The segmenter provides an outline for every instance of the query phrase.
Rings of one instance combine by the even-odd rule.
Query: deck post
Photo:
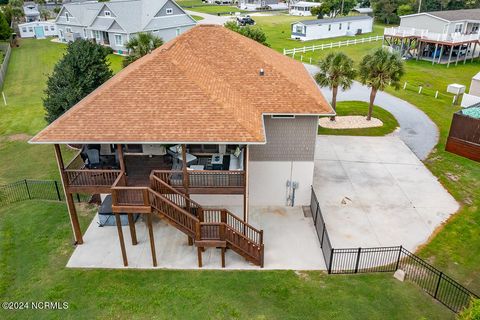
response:
[[[476,50],[477,42],[475,42],[474,47],[472,53],[472,55],[471,62],[475,61],[474,60],[474,55]]]
[[[118,161],[119,159],[120,170],[124,172],[125,174],[125,163],[124,158],[123,149],[121,144],[117,144],[117,151]]]
[[[244,208],[243,218],[244,222],[248,222],[248,218],[249,200],[249,181],[248,177],[249,155],[249,149],[247,144],[244,149],[244,185],[245,185],[244,189],[243,210]]]
[[[438,43],[435,44],[435,48],[432,58],[432,65],[434,65],[435,61],[435,56],[437,52],[438,47]]]
[[[450,64],[453,51],[453,46],[450,46],[450,51],[448,60],[447,64],[447,68],[448,68]]]
[[[437,64],[440,64],[441,63],[441,59],[443,54],[444,45],[442,43],[440,50],[440,52]]]
[[[185,190],[185,195],[189,198],[190,198],[189,191],[189,180],[187,166],[186,148],[186,144],[182,144],[181,146],[182,152],[182,163],[183,179],[183,183]],[[189,203],[187,203],[187,207],[189,207]]]
[[[417,54],[416,61],[420,60],[419,59],[419,57],[422,52],[422,42],[420,41],[418,41],[417,46]]]
[[[125,245],[123,234],[122,226],[121,223],[120,214],[118,213],[114,213],[115,215],[117,230],[118,233],[121,250],[123,261],[123,263],[125,267],[128,266],[128,262]]]
[[[467,47],[465,55],[463,62],[463,64],[465,64],[468,58],[467,55],[470,48],[471,50],[471,43],[470,41],[467,45]]]
[[[155,267],[157,267],[157,263],[155,247],[154,238],[153,228],[152,221],[152,213],[147,213],[147,223],[148,227],[149,237],[150,242],[152,259],[153,265]]]
[[[73,198],[72,193],[68,192],[67,185],[68,181],[64,171],[65,169],[60,147],[57,143],[54,146],[56,159],[59,170],[63,188],[65,196],[71,224],[75,239],[75,244],[83,244],[83,239],[81,230]]]
[[[460,55],[460,45],[459,48],[456,59],[455,66],[459,65],[458,64],[459,59]],[[452,45],[452,51],[453,49],[454,45],[453,47]]]
[[[136,233],[135,222],[133,218],[133,213],[128,213],[128,221],[130,230],[132,245],[137,245],[138,241],[137,240]]]

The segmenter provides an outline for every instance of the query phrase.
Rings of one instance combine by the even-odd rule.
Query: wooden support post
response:
[[[476,50],[477,42],[475,42],[474,47],[472,53],[472,57],[471,62],[475,61],[474,60],[474,55]],[[480,57],[480,54],[479,55]]]
[[[150,244],[151,248],[151,252],[153,265],[155,267],[157,266],[157,262],[156,255],[153,229],[152,218],[152,213],[147,213],[147,223],[149,235]]]
[[[182,144],[184,145],[181,145],[182,153],[182,163],[183,179],[183,183],[185,190],[185,194],[189,199],[189,180],[187,166],[186,148],[186,144]],[[187,207],[189,207],[189,203],[187,201]]]
[[[120,169],[120,170],[124,172],[126,171],[124,158],[123,149],[121,144],[117,144],[117,155],[119,163]]]
[[[449,59],[448,57],[447,68],[448,68],[450,64],[453,51],[453,46],[450,46]]]
[[[441,59],[443,54],[444,45],[442,43],[440,50],[440,52],[437,64],[440,64],[441,63]]]
[[[222,247],[221,250],[222,267],[223,268],[225,268],[225,247]]]
[[[188,238],[188,244],[189,246],[193,246],[193,238],[189,236],[187,236]]]
[[[435,48],[432,58],[432,64],[433,66],[435,62],[435,58],[437,51],[438,47],[438,43],[435,44]]]
[[[457,55],[455,65],[456,67],[458,64],[458,63],[460,55],[460,45],[457,53]],[[453,51],[453,47],[452,45],[452,49]]]
[[[115,215],[117,230],[118,233],[121,250],[124,266],[128,266],[128,262],[125,245],[123,234],[123,232],[121,222],[120,215],[119,213],[115,213]]]
[[[67,205],[68,210],[71,224],[76,244],[83,244],[83,239],[79,221],[74,202],[72,194],[68,190],[68,180],[65,173],[65,169],[60,147],[57,143],[54,146],[56,159],[60,174]]]
[[[422,53],[422,42],[420,41],[418,41],[417,46],[417,55],[416,60],[418,61],[420,56]]]
[[[202,268],[202,249],[201,247],[197,247],[198,264],[199,268]]]
[[[244,222],[248,222],[249,197],[249,180],[248,176],[249,172],[248,167],[249,169],[249,148],[247,144],[244,148],[244,182],[245,186],[244,191],[244,199],[243,203],[244,211],[243,218]]]
[[[465,55],[463,62],[464,66],[466,62],[467,61],[467,57],[469,50],[470,48],[471,50],[471,43],[469,43],[468,42],[467,47]]]
[[[137,245],[138,242],[137,241],[136,233],[135,222],[133,218],[133,213],[128,213],[128,221],[130,230],[132,245]]]

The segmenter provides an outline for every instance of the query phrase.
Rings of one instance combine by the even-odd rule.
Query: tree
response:
[[[373,10],[376,19],[381,21],[387,24],[396,23],[399,21],[396,11],[399,5],[399,0],[372,0]]]
[[[146,55],[151,52],[156,48],[163,44],[163,40],[150,33],[145,33],[141,32],[143,33],[138,33],[136,37],[131,38],[125,45],[125,46],[129,52],[129,56],[126,57],[123,62],[124,66],[128,65],[134,61]]]
[[[457,317],[457,320],[479,320],[480,318],[480,299],[472,299],[469,306],[460,312]]]
[[[395,53],[392,53],[382,48],[378,48],[373,53],[365,55],[360,63],[359,70],[359,75],[361,83],[371,88],[370,100],[367,120],[371,120],[374,102],[378,90],[383,91],[388,84],[396,89],[400,88],[400,80],[405,72],[404,64],[399,55]]]
[[[322,15],[323,17],[323,10],[322,5],[320,5],[318,6],[312,7],[310,10],[310,11],[313,17],[314,16],[318,16]]]
[[[402,5],[398,6],[397,11],[397,16],[401,16],[411,14],[413,13],[413,9],[411,5],[407,4]]]
[[[320,86],[324,87],[328,86],[332,91],[332,106],[335,112],[336,110],[336,104],[338,88],[340,87],[342,90],[346,90],[350,88],[356,75],[356,72],[353,67],[354,63],[352,59],[342,52],[337,52],[333,53],[329,53],[325,58],[320,61],[319,66],[320,70],[314,77],[316,81]],[[331,121],[335,121],[335,117],[331,117]]]
[[[46,113],[45,118],[49,124],[78,102],[110,78],[113,74],[107,61],[107,50],[103,47],[90,41],[78,39],[69,44],[65,54],[55,66],[53,72],[48,79],[43,102]]]
[[[266,35],[261,28],[257,27],[243,26],[238,26],[236,22],[232,21],[227,21],[224,26],[229,29],[249,38],[258,42],[268,47],[271,46],[267,43],[267,39]]]
[[[346,15],[357,5],[357,0],[326,0],[321,3],[319,16],[323,17],[325,15],[331,18],[334,18],[339,15]]]
[[[0,11],[0,40],[5,40],[9,39],[12,33],[12,29],[10,28],[6,18],[3,12]]]
[[[50,16],[50,11],[49,11],[45,9],[41,9],[40,12],[41,19],[46,20],[44,21],[48,20],[48,19]]]

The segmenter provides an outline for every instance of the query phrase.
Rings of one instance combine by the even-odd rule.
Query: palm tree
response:
[[[163,40],[150,33],[138,33],[136,37],[130,39],[125,45],[129,52],[129,56],[124,60],[124,67],[136,60],[146,55],[151,52],[156,48],[163,44]]]
[[[382,48],[380,48],[369,54],[363,57],[359,67],[359,74],[361,83],[371,88],[369,108],[368,113],[367,120],[371,120],[374,102],[378,90],[383,91],[388,84],[397,90],[400,86],[400,78],[405,74],[404,64],[399,55],[388,51]]]
[[[329,87],[332,91],[332,106],[335,112],[336,110],[336,104],[338,88],[340,87],[342,90],[346,90],[350,88],[356,75],[356,72],[353,67],[354,63],[352,59],[342,52],[336,52],[329,54],[319,62],[320,71],[314,77],[318,84],[323,87]],[[335,117],[329,118],[334,122]]]

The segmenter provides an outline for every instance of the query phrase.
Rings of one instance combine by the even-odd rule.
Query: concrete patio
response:
[[[334,248],[389,246],[402,245],[412,251],[427,240],[434,230],[458,210],[459,205],[408,147],[397,136],[376,137],[318,136],[315,159],[314,188],[322,210],[332,243]]]
[[[249,263],[242,257],[231,250],[227,250],[226,259],[226,269],[248,269],[255,270],[276,269],[313,270],[325,270],[325,265],[316,233],[311,217],[305,217],[301,208],[267,207],[252,207],[250,211],[250,223],[260,229],[264,229],[265,263],[264,269]],[[116,227],[99,227],[95,216],[84,236],[84,244],[77,246],[66,267],[85,268],[124,268],[122,260],[117,231]],[[158,268],[179,269],[198,269],[196,247],[187,245],[187,236],[182,233],[162,220],[154,218],[154,232],[157,258]],[[127,253],[130,268],[142,268],[149,269],[153,268],[147,231],[144,221],[140,218],[136,223],[138,243],[135,247],[131,245],[130,235],[128,226],[123,226]],[[219,249],[208,248],[203,254],[203,269],[221,269],[221,255]],[[241,207],[227,207],[231,211],[240,216]]]

